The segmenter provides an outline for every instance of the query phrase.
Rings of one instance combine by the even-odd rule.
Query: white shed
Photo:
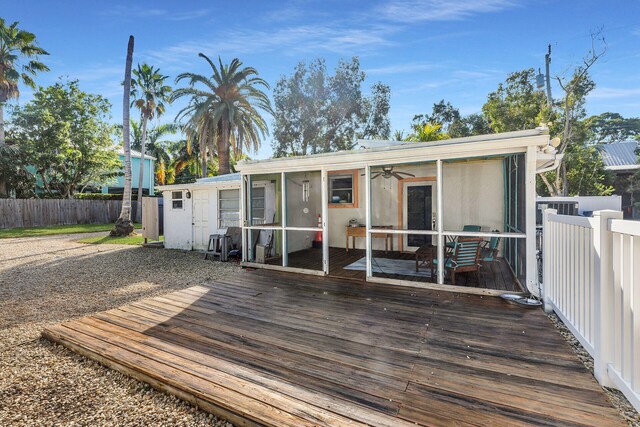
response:
[[[209,235],[224,232],[230,226],[240,226],[240,173],[225,175],[198,179],[195,183],[160,186],[159,190],[163,192],[164,202],[164,247],[170,249],[195,250],[206,250],[208,242]]]

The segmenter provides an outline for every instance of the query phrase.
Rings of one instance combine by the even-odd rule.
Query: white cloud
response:
[[[201,9],[189,11],[185,11],[173,12],[166,9],[154,8],[147,8],[136,6],[126,6],[117,5],[103,12],[104,15],[117,16],[124,19],[129,18],[150,18],[163,19],[171,21],[182,21],[200,18],[209,14],[209,10],[205,9]]]
[[[395,64],[387,66],[367,69],[365,70],[367,74],[374,75],[399,74],[402,73],[412,73],[431,70],[438,67],[438,64],[422,63],[407,63]]]
[[[381,26],[366,29],[350,28],[343,28],[338,26],[306,25],[284,28],[272,31],[260,30],[226,30],[223,35],[216,37],[209,37],[207,42],[194,40],[178,43],[168,47],[144,54],[156,62],[169,63],[180,62],[190,58],[194,60],[199,52],[208,53],[214,52],[250,53],[260,53],[273,51],[286,52],[290,54],[325,52],[332,52],[340,54],[359,53],[381,46],[388,46],[392,44],[387,36],[394,31],[389,27]]]
[[[401,0],[389,2],[378,8],[378,13],[387,19],[399,22],[410,23],[425,21],[447,21],[463,19],[477,14],[497,12],[517,6],[517,3],[513,0]]]
[[[590,98],[603,99],[621,98],[630,97],[636,97],[640,96],[640,88],[620,88],[600,87],[596,87],[592,94],[589,95]]]

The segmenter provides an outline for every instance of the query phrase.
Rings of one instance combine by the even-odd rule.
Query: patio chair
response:
[[[501,238],[499,237],[492,237],[490,240],[482,242],[480,250],[480,261],[482,266],[484,267],[488,265],[490,270],[495,278],[495,272],[492,265],[498,261],[497,256],[499,251],[498,248]]]
[[[480,283],[479,269],[481,265],[480,262],[480,244],[483,242],[481,238],[460,237],[457,241],[454,242],[454,246],[450,256],[445,259],[444,266],[446,271],[450,272],[452,284],[455,285],[455,277],[457,273],[470,272],[475,272],[476,278],[479,285]],[[438,259],[433,260],[434,265],[437,265]]]
[[[481,226],[477,225],[464,225],[463,228],[462,232],[480,232],[481,230]],[[447,236],[449,240],[446,242],[446,246],[450,249],[454,247],[457,237],[453,236]]]

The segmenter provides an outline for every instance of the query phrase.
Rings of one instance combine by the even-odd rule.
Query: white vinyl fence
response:
[[[617,388],[622,391],[636,409],[640,411],[640,222],[622,220],[622,212],[608,210],[595,212],[593,218],[559,215],[552,208],[544,211],[543,226],[543,295],[546,311],[555,311],[594,359],[594,375],[602,385]]]

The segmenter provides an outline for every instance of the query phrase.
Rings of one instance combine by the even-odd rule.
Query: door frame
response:
[[[398,180],[398,229],[405,229],[405,221],[406,223],[405,215],[406,197],[405,186],[413,184],[418,185],[432,185],[432,214],[437,214],[437,195],[435,190],[436,184],[436,176],[427,176],[425,177],[410,177]],[[398,247],[401,252],[406,250],[414,249],[414,247],[409,247],[406,241],[407,235],[398,235]]]

